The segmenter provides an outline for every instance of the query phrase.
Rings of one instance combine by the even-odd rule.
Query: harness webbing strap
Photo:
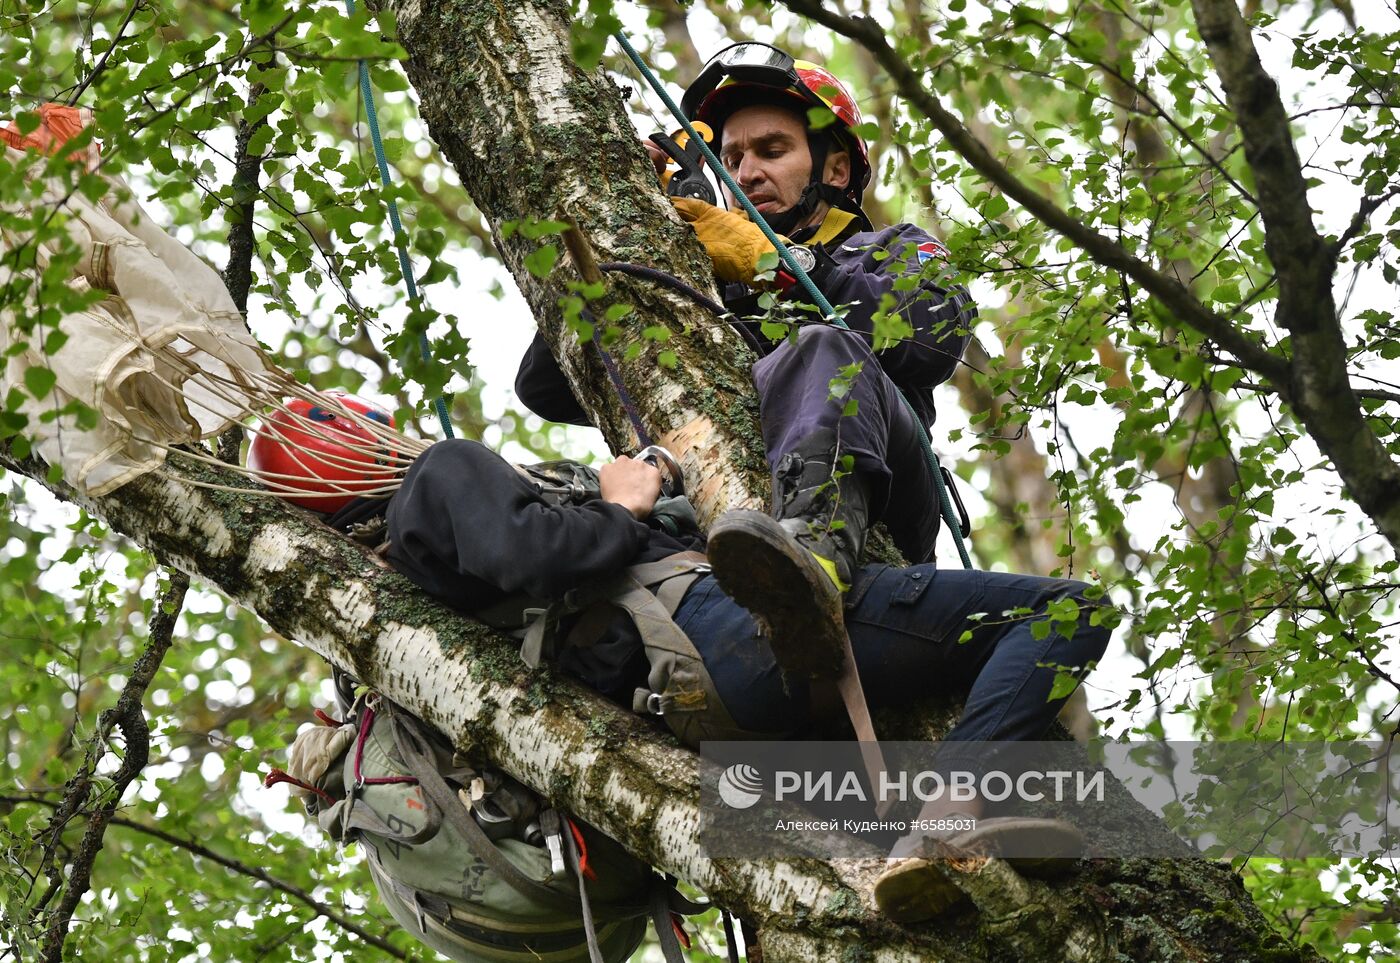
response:
[[[652,891],[650,899],[651,916],[661,950],[666,963],[685,963],[685,957],[672,924],[671,907],[668,897],[669,887],[655,886]]]
[[[561,834],[570,867],[577,881],[581,912],[588,950],[591,963],[606,963],[599,944],[590,900],[587,892],[587,888],[580,851],[572,832],[567,829],[568,820],[566,816],[561,820],[566,830]]]
[[[546,886],[527,876],[499,850],[472,817],[439,773],[422,733],[400,713],[391,713],[389,717],[395,744],[407,769],[417,777],[424,795],[441,809],[447,821],[465,841],[475,856],[505,882],[527,899],[563,906],[572,902],[565,894]]]
[[[734,924],[732,914],[726,909],[721,909],[721,917],[726,940],[726,947],[728,954],[729,963],[739,963],[738,952]]]
[[[887,771],[864,692],[848,631],[843,628],[842,635],[844,653],[842,669],[835,681],[836,686],[856,734],[861,754],[872,786],[880,785],[882,776]],[[882,817],[892,805],[891,801],[882,804],[876,810]]]

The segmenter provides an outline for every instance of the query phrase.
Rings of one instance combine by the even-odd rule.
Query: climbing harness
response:
[[[663,102],[689,137],[689,143],[698,149],[713,172],[742,206],[777,252],[787,271],[812,299],[828,322],[844,329],[849,327],[821,292],[788,247],[748,198],[664,87],[622,32],[613,35],[646,82]],[[947,477],[925,431],[916,432],[921,447],[931,467],[941,513],[953,535],[959,555],[965,568],[972,568],[971,559],[963,540],[964,528],[948,493]],[[914,411],[901,391],[901,399],[913,417]]]

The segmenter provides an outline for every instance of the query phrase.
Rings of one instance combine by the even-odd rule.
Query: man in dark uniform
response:
[[[816,594],[821,624],[839,620],[840,594],[852,583],[868,525],[883,519],[904,556],[917,563],[932,560],[939,515],[933,471],[919,440],[934,422],[933,388],[952,376],[976,312],[965,290],[937,276],[947,251],[925,231],[907,223],[875,231],[859,205],[872,174],[855,99],[843,83],[823,68],[762,44],[744,43],[727,48],[711,61],[682,98],[685,114],[714,130],[716,154],[760,213],[792,242],[795,255],[829,302],[845,306],[846,330],[817,320],[809,310],[789,315],[802,323],[796,337],[770,346],[754,367],[763,434],[773,478],[774,516],[811,561],[786,588],[792,597]],[[675,205],[710,253],[727,307],[740,319],[757,314],[759,259],[774,249],[748,216],[688,198],[675,198]],[[744,596],[744,586],[763,586],[742,599],[780,635],[812,636],[800,602],[764,612],[761,605],[783,594],[747,561],[782,553],[781,546],[754,544],[753,519],[737,518],[716,529],[717,574],[730,592]],[[585,425],[587,419],[543,340],[537,334],[519,369],[515,388],[524,405],[549,420]],[[807,299],[800,288],[780,270],[776,284],[780,298],[795,304]],[[880,416],[867,422],[841,417],[851,402]],[[808,124],[813,108],[829,113],[832,122],[818,130]],[[833,378],[858,370],[838,398],[831,393]],[[782,537],[772,531],[756,533],[761,544]],[[665,161],[659,149],[649,147],[659,167]]]

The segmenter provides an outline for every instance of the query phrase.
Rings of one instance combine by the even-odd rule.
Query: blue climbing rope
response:
[[[391,176],[379,126],[368,66],[364,60],[358,60],[359,85],[381,181],[385,191],[385,200],[394,237],[399,263],[411,306],[416,307],[422,303],[404,240],[405,236],[396,200],[388,193],[391,186]],[[447,438],[454,438],[445,397],[439,396],[434,402],[434,408]],[[419,345],[422,359],[427,362],[432,360],[431,347],[426,334],[420,334]],[[355,13],[355,0],[344,0],[348,16]]]
[[[775,232],[727,171],[623,33],[619,30],[614,36],[653,91],[659,96],[690,138],[690,142],[698,145],[708,165],[736,199],[774,247],[787,270],[802,286],[828,322],[842,328],[849,327],[798,262],[780,236]],[[943,469],[926,431],[918,431],[917,435],[925,455],[930,464],[941,513],[953,535],[960,558],[965,568],[972,569],[972,561],[963,540],[960,524],[943,478]],[[909,401],[901,392],[901,401],[917,424],[918,419]]]

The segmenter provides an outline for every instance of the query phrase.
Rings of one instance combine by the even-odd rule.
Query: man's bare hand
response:
[[[601,495],[603,500],[618,504],[627,509],[638,519],[644,519],[650,514],[661,491],[662,475],[657,468],[646,462],[635,460],[627,456],[621,456],[615,461],[599,468]]]

